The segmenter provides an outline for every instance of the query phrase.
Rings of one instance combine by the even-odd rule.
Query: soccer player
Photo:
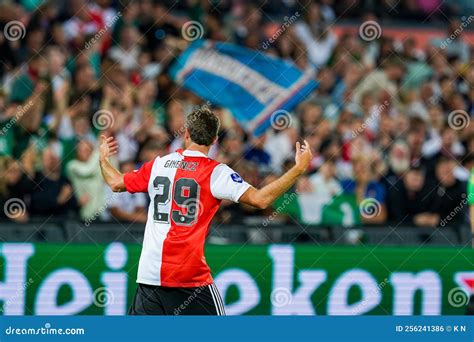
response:
[[[222,200],[230,200],[247,204],[261,209],[266,208],[291,187],[300,175],[304,173],[312,158],[310,148],[306,140],[302,146],[297,141],[296,148],[295,165],[279,178],[260,189],[256,189],[243,180],[240,175],[224,164],[212,160],[207,155],[212,144],[216,143],[220,122],[213,112],[207,109],[199,109],[190,114],[186,119],[185,130],[185,150],[179,150],[146,163],[138,170],[124,174],[118,171],[109,161],[109,157],[117,153],[118,146],[112,137],[101,136],[100,153],[100,166],[104,179],[114,192],[148,192],[151,202],[149,206],[142,251],[139,263],[137,280],[138,286],[129,314],[136,315],[224,315],[224,304],[214,283],[204,255],[204,246],[212,218],[217,211]]]

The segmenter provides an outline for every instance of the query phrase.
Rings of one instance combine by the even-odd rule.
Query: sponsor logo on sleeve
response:
[[[237,173],[233,173],[232,175],[231,173],[231,177],[234,182],[238,183],[242,183],[243,181],[242,177]]]

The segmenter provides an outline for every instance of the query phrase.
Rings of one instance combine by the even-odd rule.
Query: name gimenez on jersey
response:
[[[195,171],[199,164],[198,162],[191,162],[180,160],[169,160],[165,163],[164,167],[167,168],[173,168],[180,169],[188,171]]]

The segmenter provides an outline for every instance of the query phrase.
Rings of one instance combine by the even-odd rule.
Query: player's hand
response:
[[[295,166],[298,170],[299,172],[304,173],[309,166],[311,162],[312,158],[312,154],[311,149],[307,141],[305,140],[304,139],[304,144],[302,145],[298,142],[296,142],[296,151],[295,160],[296,164]]]
[[[101,159],[106,159],[110,157],[111,156],[116,154],[118,150],[118,145],[117,141],[115,141],[113,137],[106,137],[105,135],[101,135],[100,142],[99,150]]]

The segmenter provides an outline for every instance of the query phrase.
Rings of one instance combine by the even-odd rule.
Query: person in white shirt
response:
[[[322,210],[324,206],[331,203],[335,196],[341,194],[343,191],[339,181],[335,177],[336,173],[336,169],[334,161],[328,160],[321,165],[319,172],[306,178],[302,178],[297,184],[297,190],[300,197],[300,205],[304,222],[308,224],[317,224],[321,223],[322,217]]]
[[[304,16],[304,20],[297,23],[294,28],[294,32],[297,38],[305,45],[308,55],[309,60],[314,66],[318,67],[326,64],[330,57],[337,43],[337,39],[334,33],[327,27],[319,5],[313,2],[306,10]]]

